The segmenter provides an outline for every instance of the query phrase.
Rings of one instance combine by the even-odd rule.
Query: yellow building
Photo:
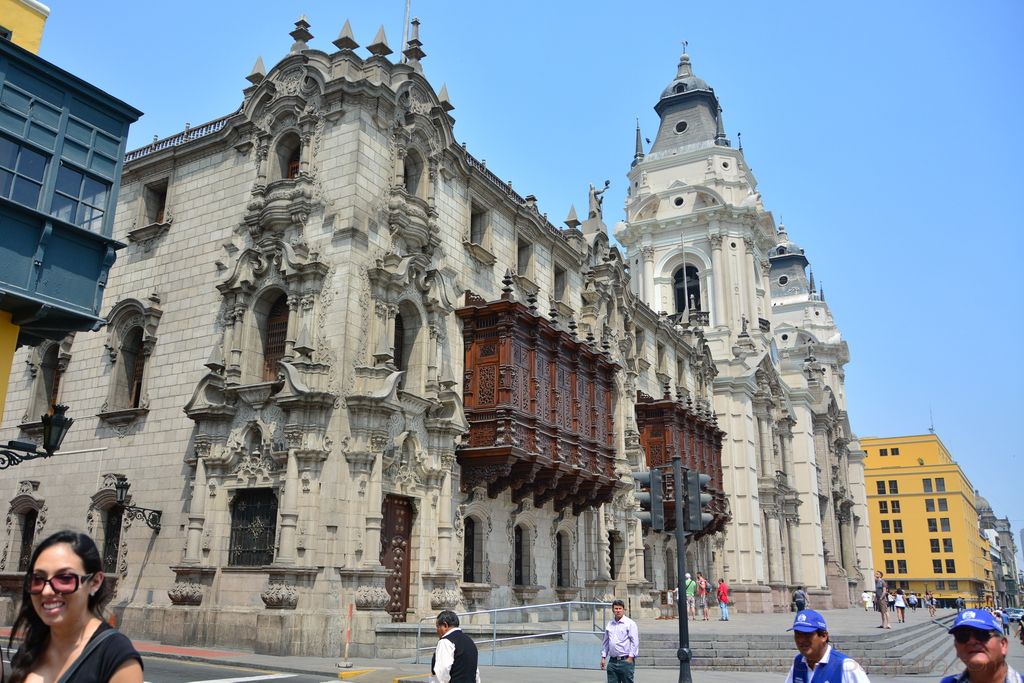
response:
[[[0,0],[0,38],[5,38],[28,51],[38,54],[42,37],[44,26],[50,12],[49,8],[36,0]]]
[[[951,606],[957,597],[963,597],[968,607],[989,604],[994,590],[988,540],[980,532],[973,486],[935,433],[927,435],[860,439],[861,447],[867,454],[865,466],[874,566],[885,574],[889,584],[920,595],[929,589],[942,605]]]

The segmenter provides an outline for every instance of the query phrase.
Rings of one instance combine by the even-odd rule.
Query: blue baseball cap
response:
[[[1000,623],[990,611],[980,610],[964,610],[957,614],[953,624],[947,632],[952,633],[957,629],[962,627],[973,628],[986,631],[994,631],[1004,636],[1004,632]]]
[[[806,609],[797,613],[792,627],[786,630],[788,631],[813,632],[828,630],[827,624],[821,614],[814,610]]]

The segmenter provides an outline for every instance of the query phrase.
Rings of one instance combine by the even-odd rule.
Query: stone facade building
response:
[[[693,73],[688,54],[682,54],[677,73],[655,105],[661,123],[651,148],[645,152],[638,128],[624,221],[615,228],[616,239],[628,249],[634,293],[651,307],[679,319],[700,320],[718,372],[714,381],[715,411],[726,435],[723,450],[723,480],[733,519],[723,539],[724,569],[739,608],[754,611],[788,610],[793,588],[805,585],[815,607],[847,607],[859,596],[872,572],[862,454],[847,417],[843,367],[850,357],[823,297],[806,274],[807,259],[766,210],[741,149],[733,148],[726,134],[720,103],[712,87]]]
[[[549,224],[531,196],[522,197],[456,142],[446,89],[436,92],[422,75],[423,50],[415,29],[397,63],[381,30],[362,55],[347,23],[329,53],[310,47],[309,24],[299,21],[290,53],[269,71],[258,60],[239,111],[127,154],[114,234],[126,244],[106,285],[106,329],[19,352],[4,420],[5,436],[15,439],[52,394],[71,406],[77,421],[56,459],[24,464],[0,482],[0,497],[9,501],[0,564],[1,605],[9,616],[32,542],[61,527],[85,528],[101,545],[120,621],[134,637],[307,655],[337,655],[348,606],[353,605],[354,654],[373,654],[383,622],[419,620],[443,608],[486,608],[573,599],[628,598],[636,610],[653,612],[654,592],[675,581],[672,535],[652,532],[639,523],[631,473],[682,457],[684,465],[713,474],[714,522],[690,547],[691,561],[710,574],[766,585],[760,523],[735,486],[739,465],[722,470],[722,416],[744,428],[716,394],[733,382],[780,425],[789,404],[778,367],[765,360],[755,379],[735,379],[719,333],[700,315],[680,319],[656,312],[634,288],[638,271],[608,239],[599,191],[592,188],[586,221],[571,212],[563,230]],[[819,488],[772,475],[764,484],[802,550],[785,556],[815,588],[827,586],[821,531],[832,519],[805,520],[798,493]],[[778,436],[789,476],[804,476],[788,463],[822,462],[797,414],[793,428],[806,447]],[[802,393],[807,419],[828,399],[824,389]],[[725,546],[724,529],[738,500],[745,515]],[[739,338],[745,360],[766,338]],[[134,513],[132,506],[160,511],[158,526]],[[723,385],[715,353],[731,368]],[[131,486],[126,501],[118,502],[117,483]],[[751,450],[758,444],[748,429],[740,435]],[[783,577],[772,554],[772,582]],[[771,221],[756,209],[762,232]]]
[[[979,527],[985,533],[990,532],[999,554],[993,559],[994,605],[1001,607],[1021,607],[1020,588],[1018,583],[1017,550],[1011,523],[1008,517],[1000,518],[996,517],[990,503],[975,489],[975,499],[979,520]]]

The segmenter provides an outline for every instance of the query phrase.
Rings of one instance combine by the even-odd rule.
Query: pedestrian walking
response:
[[[601,653],[600,666],[606,673],[607,683],[634,683],[635,659],[638,655],[639,641],[638,627],[634,621],[625,615],[625,606],[623,600],[617,599],[612,602],[613,619],[608,622],[605,628]]]
[[[930,617],[934,617],[936,613],[936,597],[927,589],[924,595],[925,606],[928,608]]]
[[[890,589],[888,592],[886,597],[889,611],[895,613],[895,603],[896,599],[894,590]]]
[[[894,598],[894,604],[899,624],[900,623],[905,623],[906,598],[901,588],[896,591]]]
[[[871,683],[862,667],[855,661],[832,647],[830,641],[827,624],[821,614],[809,609],[797,613],[792,627],[786,630],[793,631],[795,645],[799,653],[795,657],[785,683],[788,683],[838,683]]]
[[[878,627],[887,629],[891,628],[889,621],[889,617],[887,601],[887,582],[884,580],[882,571],[875,571],[875,608],[881,613],[881,625]]]
[[[729,588],[724,578],[720,578],[718,584],[716,591],[716,595],[719,602],[721,617],[720,615],[720,620],[725,621],[729,621],[729,611],[728,607],[729,599]]]
[[[684,586],[688,619],[692,620],[696,620],[696,599],[697,583],[692,578],[690,574],[686,572]]]
[[[794,592],[793,597],[793,602],[795,607],[795,611],[800,612],[805,610],[807,605],[807,595],[803,586],[799,586]]]
[[[866,590],[862,592],[862,596],[861,598],[864,605],[864,611],[871,611],[873,603],[873,595],[871,591]]]
[[[20,637],[21,645],[11,661],[10,683],[23,683],[28,680],[71,683],[143,683],[142,659],[128,638],[103,620],[102,607],[111,596],[110,585],[105,583],[99,551],[90,536],[72,531],[59,531],[44,539],[32,553],[23,585],[21,605],[11,631],[11,641]]]
[[[703,576],[701,572],[697,572],[697,597],[698,607],[701,610],[704,621],[710,621],[710,614],[708,601],[709,587],[709,581]]]
[[[438,640],[431,662],[432,682],[441,683],[480,683],[477,648],[472,638],[461,630],[459,617],[453,611],[443,610],[438,614],[435,624]]]
[[[915,612],[918,606],[919,600],[915,593],[911,592],[907,597],[907,603],[911,610]]]
[[[966,610],[959,612],[948,632],[954,636],[954,647],[958,657],[966,667],[963,673],[944,677],[940,683],[1024,683],[1024,677],[1012,669],[1006,661],[1008,650],[1008,640],[1002,626],[991,613],[984,610]]]

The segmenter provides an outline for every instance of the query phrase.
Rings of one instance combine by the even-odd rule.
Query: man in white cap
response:
[[[794,641],[799,652],[796,656],[786,679],[786,683],[871,683],[862,667],[855,661],[831,647],[827,625],[821,614],[814,610],[807,609],[797,613],[793,626],[789,630],[794,632]]]
[[[979,610],[962,610],[957,616],[948,632],[954,636],[954,645],[957,655],[966,667],[962,673],[943,678],[941,683],[1024,683],[1024,677],[1012,669],[1006,661],[1008,650],[1008,641],[1001,624],[989,611]]]
[[[696,601],[697,583],[692,578],[690,573],[686,573],[684,585],[688,618],[692,620],[696,620]]]

